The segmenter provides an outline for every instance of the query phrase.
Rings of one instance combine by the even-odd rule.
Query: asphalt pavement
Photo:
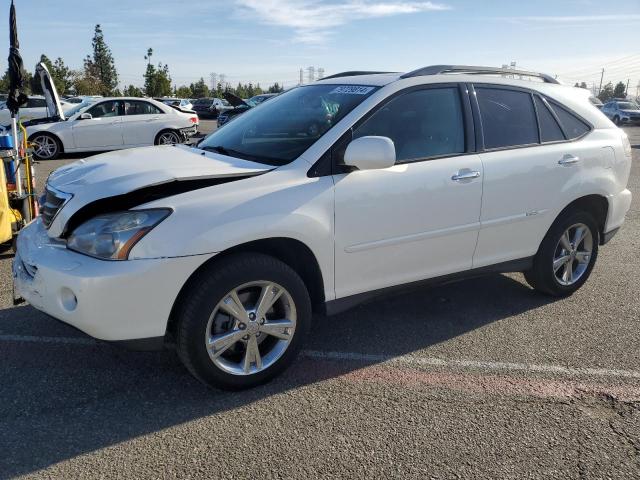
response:
[[[0,478],[26,477],[31,478],[395,478],[640,479],[640,346],[640,148],[635,148],[630,187],[635,197],[623,229],[601,250],[593,274],[585,286],[571,298],[556,300],[537,294],[527,286],[520,274],[494,275],[417,291],[367,304],[335,317],[316,317],[309,344],[295,365],[272,383],[250,391],[230,393],[207,389],[187,374],[172,351],[148,353],[131,352],[93,340],[27,306],[11,306],[10,255],[0,255],[0,459]],[[39,179],[72,158],[37,165]],[[640,145],[640,127],[627,129],[634,144]]]

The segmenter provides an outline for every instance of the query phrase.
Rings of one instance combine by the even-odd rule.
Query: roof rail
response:
[[[488,74],[500,74],[533,77],[542,79],[545,83],[560,84],[560,82],[549,75],[541,73],[528,71],[493,67],[456,65],[435,65],[422,68],[404,74],[399,78],[409,78],[413,77],[449,73]]]
[[[345,71],[318,79],[319,80],[323,80],[344,77],[353,76],[357,76],[375,74],[380,74],[393,73],[395,72],[372,71]]]

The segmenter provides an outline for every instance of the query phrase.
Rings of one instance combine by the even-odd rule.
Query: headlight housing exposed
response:
[[[103,214],[90,219],[78,227],[72,232],[67,241],[67,248],[91,256],[108,260],[126,260],[133,246],[150,231],[171,213],[171,209],[148,209],[146,210],[135,210]]]

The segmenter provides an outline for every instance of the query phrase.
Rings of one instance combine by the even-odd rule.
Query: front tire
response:
[[[569,296],[579,289],[587,280],[597,259],[599,240],[599,228],[592,215],[584,211],[578,210],[570,210],[560,215],[553,224],[544,238],[534,259],[532,268],[524,273],[526,281],[535,289],[543,293],[558,297]]]
[[[60,140],[51,134],[43,133],[37,133],[30,137],[29,141],[33,145],[34,153],[34,157],[38,160],[53,160],[58,158],[62,150],[62,146]]]
[[[283,371],[292,363],[302,346],[308,333],[311,321],[311,304],[308,292],[303,282],[296,272],[281,261],[267,255],[246,253],[233,255],[213,264],[196,275],[178,309],[177,348],[178,355],[186,367],[197,379],[210,386],[230,390],[246,389],[268,382]]]
[[[621,124],[620,119],[616,114],[613,119],[613,123],[618,126],[622,125]]]

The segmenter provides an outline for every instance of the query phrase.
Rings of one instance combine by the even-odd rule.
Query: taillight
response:
[[[198,117],[190,117],[190,118],[191,123],[195,123],[194,124],[198,122]]]

